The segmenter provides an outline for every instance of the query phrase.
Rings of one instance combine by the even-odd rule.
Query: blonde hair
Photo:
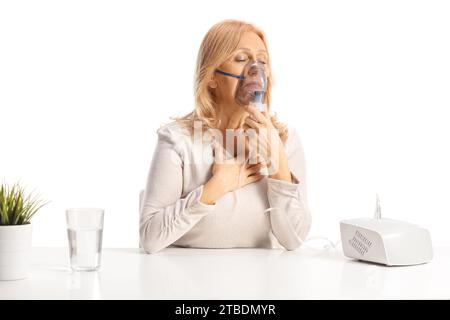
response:
[[[212,26],[203,39],[198,53],[194,83],[195,109],[191,112],[181,117],[170,117],[175,120],[183,127],[188,129],[192,133],[194,121],[199,120],[202,122],[202,130],[219,127],[220,121],[217,116],[217,110],[215,107],[214,96],[208,84],[214,73],[215,69],[228,59],[237,48],[243,34],[250,31],[256,33],[261,39],[268,50],[266,38],[264,32],[253,25],[242,21],[234,20],[224,20]],[[275,114],[271,116],[271,120],[274,126],[278,131],[281,139],[284,143],[287,138],[287,126],[279,122]],[[267,89],[264,103],[266,103],[270,112],[271,89],[273,82],[272,73],[271,71],[267,83]],[[267,64],[270,72],[270,55]]]

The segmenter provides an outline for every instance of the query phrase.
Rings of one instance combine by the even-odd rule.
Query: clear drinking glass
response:
[[[81,271],[98,270],[101,263],[102,239],[104,213],[104,209],[94,208],[74,208],[66,210],[66,214],[68,234],[70,258],[70,262],[72,270],[77,271]]]

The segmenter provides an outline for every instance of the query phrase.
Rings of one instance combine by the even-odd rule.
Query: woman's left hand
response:
[[[267,166],[269,170],[269,177],[281,180],[285,180],[291,182],[291,178],[290,171],[288,166],[286,152],[278,131],[274,126],[270,117],[267,105],[264,105],[264,112],[259,111],[257,107],[250,103],[249,105],[244,107],[249,114],[249,115],[245,120],[243,126],[247,133],[249,129],[253,129],[250,135],[251,137],[249,142],[250,146],[250,153],[257,157],[257,162],[264,162]],[[255,133],[255,137],[251,135]]]

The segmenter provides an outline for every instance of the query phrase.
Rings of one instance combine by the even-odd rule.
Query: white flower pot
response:
[[[28,274],[30,254],[31,253],[32,231],[31,224],[26,224],[24,225],[12,225],[0,226],[0,280],[14,280],[26,278]]]

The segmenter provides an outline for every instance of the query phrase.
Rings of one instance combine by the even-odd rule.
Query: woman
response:
[[[195,83],[195,110],[158,129],[158,141],[149,172],[145,192],[141,200],[140,215],[140,244],[147,253],[154,253],[168,246],[207,248],[256,247],[265,248],[283,248],[293,250],[299,247],[309,232],[311,224],[311,217],[307,202],[304,153],[299,137],[292,127],[281,124],[270,112],[270,94],[272,79],[266,39],[264,33],[253,25],[234,20],[225,20],[213,26],[204,37],[198,54]],[[241,72],[250,61],[264,66],[267,76],[266,90],[264,98],[265,110],[261,112],[251,103],[243,106],[236,102],[235,95]],[[230,139],[226,134],[231,130],[236,133],[231,140],[244,139],[244,148],[238,149],[239,142],[229,145]],[[265,141],[267,147],[254,149],[252,141]],[[256,132],[257,140],[251,140],[246,132]],[[229,156],[218,161],[221,150]],[[272,135],[266,132],[276,132],[276,138]],[[201,133],[200,141],[197,133]]]

